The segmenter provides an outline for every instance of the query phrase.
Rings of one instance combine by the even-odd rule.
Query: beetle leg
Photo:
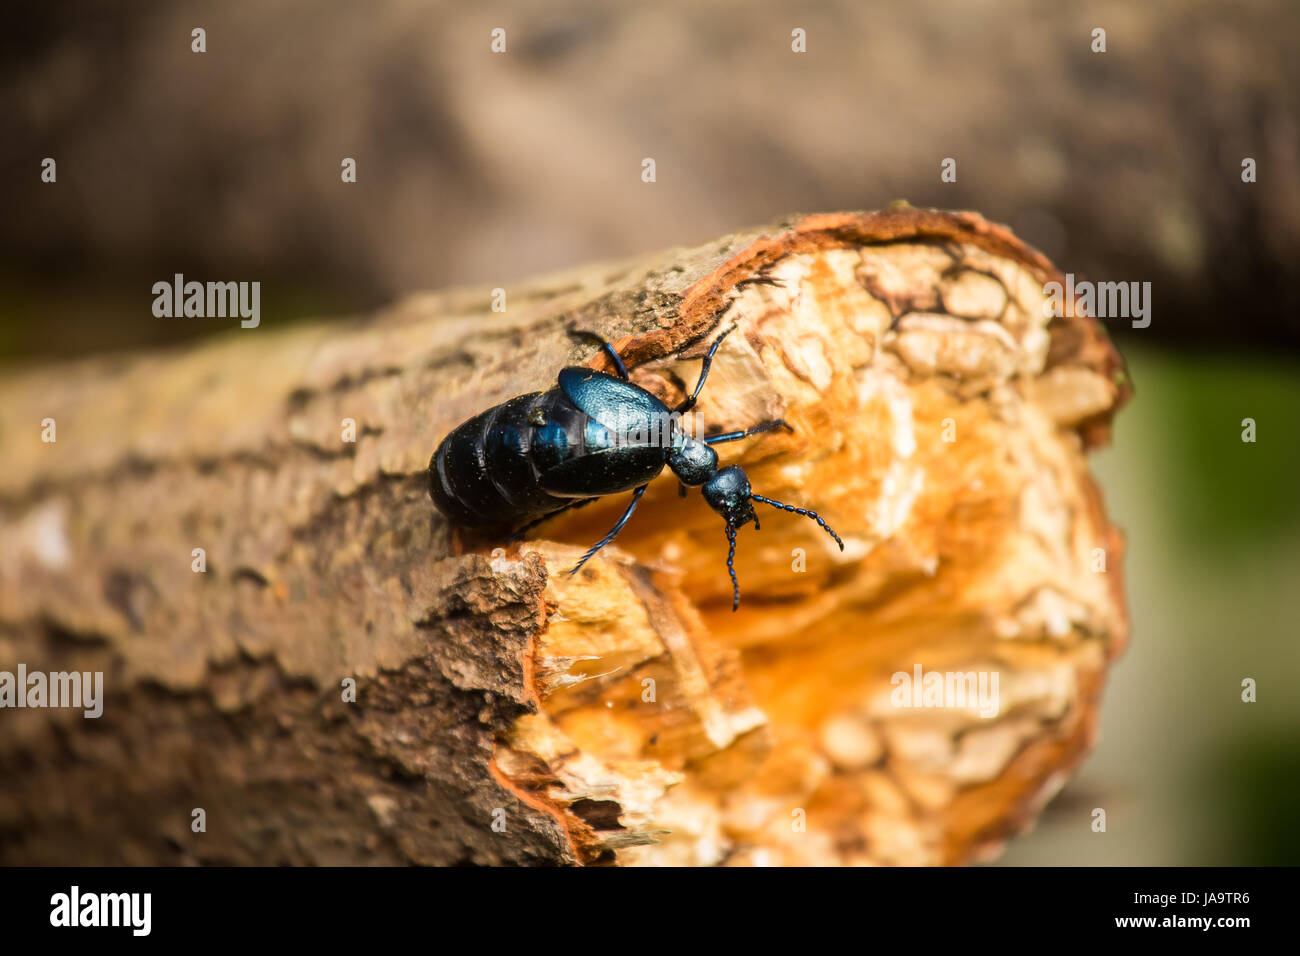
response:
[[[693,408],[709,374],[713,357],[723,340],[737,327],[733,324],[721,333],[713,342],[703,359],[700,376],[691,395],[674,409],[674,414],[681,414]]]
[[[687,497],[687,486],[683,483],[679,481],[678,485],[678,489],[679,498],[683,498]]]
[[[643,485],[636,488],[633,493],[632,499],[622,516],[614,526],[599,542],[586,552],[578,562],[568,573],[572,575],[577,573],[590,558],[615,538],[629,519],[649,485]]]
[[[751,492],[750,496],[752,500],[763,502],[779,509],[798,514],[816,521],[837,543],[841,551],[845,550],[843,542],[836,533],[816,512],[789,505]]]
[[[736,528],[729,523],[724,527],[729,543],[729,550],[727,560],[727,567],[733,586],[733,612],[739,609],[740,593],[738,581],[734,566],[734,559],[736,547]]]
[[[596,342],[604,351],[611,361],[619,376],[625,381],[629,380],[629,373],[621,358],[611,344],[597,333],[586,330],[568,329],[568,334],[572,337]]]
[[[729,432],[704,438],[702,443],[710,445],[735,441],[760,433],[777,428],[783,428],[791,432],[794,430],[781,418],[752,427],[747,430]]]
[[[529,530],[562,513],[585,506],[597,500],[597,497],[578,500],[553,511],[547,513],[538,518],[523,525],[512,534],[509,540],[513,542],[521,539]]]

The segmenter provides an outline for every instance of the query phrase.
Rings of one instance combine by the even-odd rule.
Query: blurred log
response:
[[[812,216],[615,266],[590,267],[509,290],[508,312],[491,313],[486,292],[424,294],[348,327],[242,331],[185,352],[112,358],[9,375],[0,387],[0,669],[104,671],[108,696],[98,721],[64,710],[0,710],[0,863],[952,863],[987,857],[1029,822],[1091,745],[1105,670],[1126,641],[1119,535],[1108,523],[1085,460],[1129,392],[1120,360],[1093,319],[1044,320],[1042,284],[1056,275],[1049,262],[980,217],[900,207],[879,213]],[[740,534],[741,611],[732,614],[721,521],[695,496],[680,502],[671,476],[656,481],[624,534],[579,576],[556,575],[615,519],[624,502],[605,501],[539,528],[546,538],[507,547],[450,530],[429,504],[424,469],[437,440],[462,419],[517,393],[549,387],[562,364],[603,361],[565,338],[570,322],[605,333],[646,388],[675,397],[723,320],[740,325],[720,351],[698,412],[709,425],[741,428],[781,414],[795,429],[724,447],[724,460],[744,462],[757,491],[822,512],[847,542],[842,555],[812,523],[774,512]],[[892,675],[928,671],[997,675],[998,709],[896,707]],[[56,419],[58,442],[40,442],[44,418]],[[191,810],[206,810],[207,832],[191,831]],[[205,549],[206,573],[192,571],[194,548]],[[356,679],[356,702],[341,699],[344,679]],[[356,442],[343,441],[346,418],[357,422]],[[763,271],[778,285],[744,283]]]

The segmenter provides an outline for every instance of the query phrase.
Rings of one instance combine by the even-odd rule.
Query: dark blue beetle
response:
[[[429,464],[430,493],[439,510],[458,525],[483,528],[519,526],[515,537],[557,514],[588,504],[602,496],[631,491],[633,499],[612,529],[584,555],[569,573],[575,573],[598,551],[613,540],[631,516],[651,480],[668,467],[677,476],[683,497],[687,486],[701,486],[705,501],[724,518],[729,547],[727,563],[733,586],[733,611],[739,606],[739,588],[734,567],[736,529],[751,521],[760,526],[751,502],[756,501],[815,520],[844,550],[841,538],[815,513],[753,493],[745,472],[737,465],[720,468],[713,446],[788,425],[779,420],[698,440],[681,430],[679,417],[693,407],[707,378],[714,355],[732,325],[711,344],[692,394],[672,410],[649,392],[631,383],[622,359],[608,342],[591,332],[570,333],[598,342],[618,372],[618,377],[583,367],[566,367],[559,373],[557,388],[526,394],[494,407],[458,426],[440,443]]]

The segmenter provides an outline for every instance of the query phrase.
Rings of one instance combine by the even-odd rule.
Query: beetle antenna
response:
[[[790,505],[756,494],[751,493],[751,499],[765,503],[771,506],[815,520],[837,543],[841,551],[845,550],[843,542],[836,532],[815,512]]]
[[[734,566],[734,559],[736,547],[736,528],[729,523],[724,527],[729,543],[729,549],[727,561],[728,570],[733,586],[733,613],[738,609],[740,598],[740,593],[738,581]]]

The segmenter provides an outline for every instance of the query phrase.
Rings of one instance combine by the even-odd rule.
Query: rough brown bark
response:
[[[509,290],[508,311],[491,313],[486,291],[421,295],[353,324],[242,332],[182,353],[118,357],[6,376],[0,388],[0,536],[0,669],[104,670],[108,696],[100,720],[58,710],[0,710],[0,862],[459,863],[960,862],[987,855],[1029,821],[1091,744],[1104,670],[1126,641],[1118,533],[1108,524],[1085,461],[1129,391],[1120,360],[1093,319],[1042,319],[1042,284],[1056,274],[1047,261],[980,217],[906,208],[809,217],[624,264],[586,268]],[[611,523],[625,503],[608,501],[554,522],[519,546],[461,535],[432,511],[423,470],[440,437],[464,418],[517,393],[550,387],[559,366],[590,358],[564,334],[570,323],[606,334],[646,388],[676,396],[723,318],[740,326],[720,352],[699,412],[709,424],[742,428],[780,413],[795,430],[725,447],[763,493],[822,511],[847,541],[841,556],[810,522],[773,512],[740,536],[741,612],[732,615],[721,521],[696,497],[679,502],[671,476],[656,482],[619,542],[576,578],[555,575]],[[891,707],[890,674],[926,670],[998,670],[1003,694],[998,718]],[[194,807],[206,809],[207,832],[190,831]],[[44,418],[57,421],[57,443],[40,441]],[[341,700],[340,681],[357,680],[357,702]],[[192,571],[192,549],[206,549],[207,572]],[[344,418],[358,424],[356,443],[341,441]],[[1106,573],[1092,571],[1094,548],[1106,549]],[[743,284],[763,269],[780,285]]]

